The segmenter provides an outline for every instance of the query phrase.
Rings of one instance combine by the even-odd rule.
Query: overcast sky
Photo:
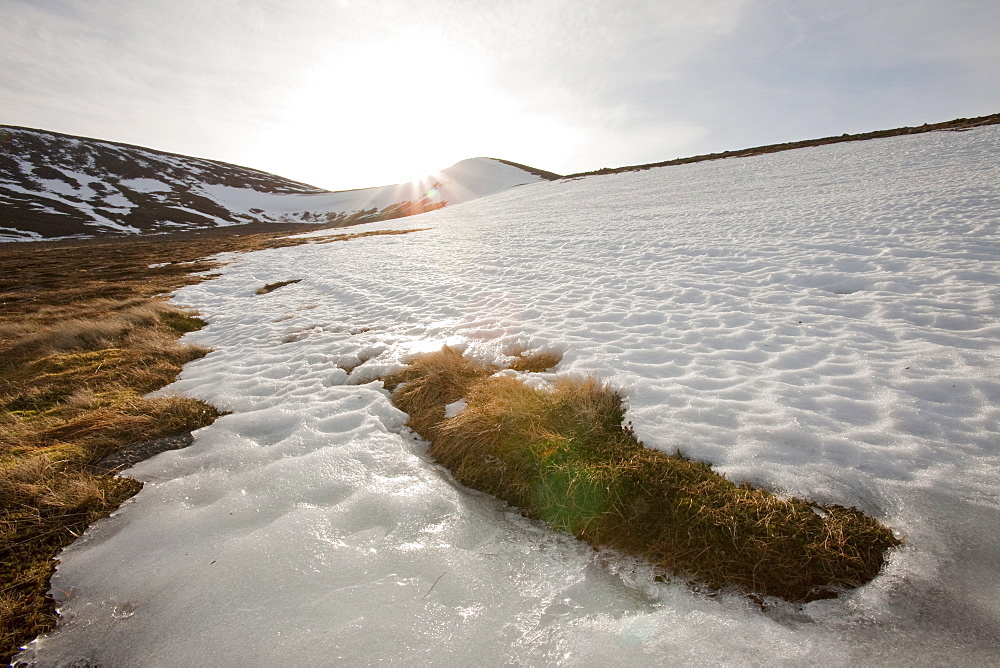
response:
[[[334,190],[399,182],[441,169],[469,156],[499,157],[562,173],[647,162],[756,145],[1000,113],[1000,1],[926,0],[690,0],[550,0],[0,0],[0,122],[130,143],[249,166]]]

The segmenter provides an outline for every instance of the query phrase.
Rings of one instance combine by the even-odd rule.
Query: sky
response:
[[[501,158],[564,174],[782,142],[1000,113],[1000,2],[993,0],[758,0],[487,0],[211,0],[0,0],[0,122],[116,141],[244,165],[333,190],[404,182],[477,155]]]

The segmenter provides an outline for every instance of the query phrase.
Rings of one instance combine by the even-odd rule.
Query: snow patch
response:
[[[467,408],[467,403],[465,399],[461,399],[457,401],[446,405],[445,408],[445,418],[451,418],[458,415]]]
[[[134,179],[124,179],[119,182],[122,186],[138,192],[148,193],[169,192],[173,189],[171,186],[159,180],[147,178],[136,178]]]

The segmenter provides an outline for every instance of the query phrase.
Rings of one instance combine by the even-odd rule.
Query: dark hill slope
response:
[[[515,186],[557,177],[550,173],[501,160],[480,157],[462,161],[422,181],[337,192],[328,191],[257,170],[221,162],[173,154],[130,145],[14,126],[0,126],[0,241],[14,241],[113,236],[190,231],[280,223],[303,223],[339,226],[416,214],[481,197]]]
[[[232,211],[197,190],[196,185],[206,184],[271,193],[319,193],[320,189],[263,172],[221,162],[177,155],[140,147],[12,126],[0,126],[0,233],[10,236],[46,238],[93,234],[97,231],[116,232],[161,232],[211,225],[253,222],[254,217]]]

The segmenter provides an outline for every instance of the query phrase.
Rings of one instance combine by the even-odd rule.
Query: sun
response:
[[[557,147],[567,141],[565,129],[526,113],[510,96],[492,86],[484,62],[452,46],[419,34],[392,36],[381,41],[354,45],[335,52],[301,76],[299,87],[283,108],[282,133],[267,150],[297,161],[298,172],[328,173],[331,177],[311,183],[335,189],[420,181],[463,159],[479,156],[521,158],[525,148],[548,144]]]

